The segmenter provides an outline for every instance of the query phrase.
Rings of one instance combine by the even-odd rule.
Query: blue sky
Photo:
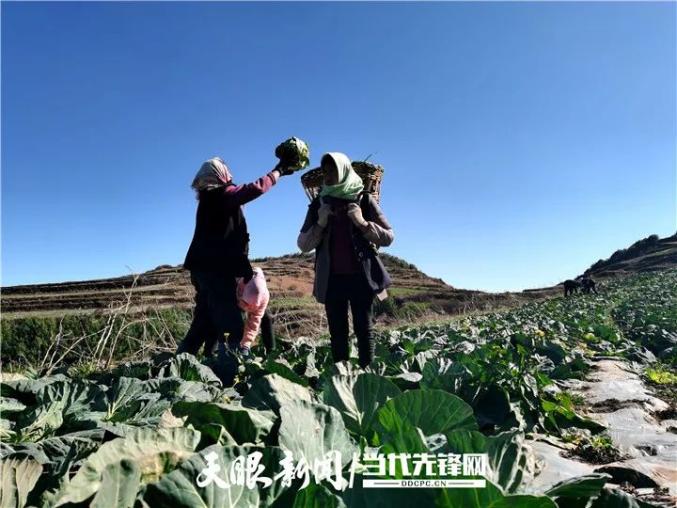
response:
[[[368,155],[386,167],[382,205],[394,227],[396,240],[388,250],[455,286],[490,290],[521,289],[555,283],[579,273],[596,260],[649,234],[670,235],[676,230],[676,3],[478,3],[348,3],[63,3],[2,3],[2,285],[109,277],[182,262],[193,232],[196,202],[189,185],[202,160],[218,155],[226,160],[239,183],[255,179],[274,166],[273,148],[292,134],[308,140],[314,164],[324,151],[343,151],[356,160]],[[307,205],[298,177],[291,177],[245,208],[255,257],[293,252]]]

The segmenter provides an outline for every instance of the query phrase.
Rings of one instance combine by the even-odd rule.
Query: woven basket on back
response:
[[[363,180],[365,189],[375,198],[377,202],[380,202],[380,189],[384,170],[382,166],[362,161],[353,161],[352,166],[355,171]],[[324,173],[320,167],[310,170],[302,175],[301,182],[304,188],[306,194],[311,201],[318,195],[323,184],[324,177]]]

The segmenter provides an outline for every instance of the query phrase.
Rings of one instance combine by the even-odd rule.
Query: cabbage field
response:
[[[599,294],[552,298],[507,311],[461,318],[450,323],[379,332],[375,364],[365,371],[357,368],[356,358],[345,364],[332,365],[327,340],[300,339],[264,359],[255,348],[256,359],[242,364],[235,386],[224,388],[209,367],[191,355],[163,356],[118,365],[110,371],[77,374],[72,368],[49,376],[5,375],[1,383],[1,506],[178,507],[409,507],[443,507],[596,508],[651,506],[633,496],[632,489],[611,488],[608,474],[590,474],[546,487],[536,487],[541,466],[529,444],[539,437],[564,442],[575,436],[596,450],[604,440],[604,426],[586,416],[585,401],[566,390],[566,381],[588,377],[594,358],[621,358],[643,374],[649,368],[664,374],[661,394],[673,407],[677,351],[677,269],[655,274],[637,275],[604,283]],[[368,473],[358,458],[375,452],[421,454],[487,453],[488,465],[485,488],[363,488],[362,481]],[[208,463],[222,474],[246,463],[242,457],[258,457],[269,477],[278,472],[290,452],[307,466],[272,480],[228,485],[204,481]],[[322,459],[332,450],[342,453],[341,477],[355,481],[350,489],[331,475]],[[395,478],[406,472],[397,468]]]

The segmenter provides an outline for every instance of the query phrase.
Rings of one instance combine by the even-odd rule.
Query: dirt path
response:
[[[641,378],[626,362],[613,359],[604,359],[596,361],[593,370],[584,381],[568,380],[565,386],[568,391],[580,394],[588,407],[586,416],[606,426],[612,443],[622,455],[624,459],[605,464],[592,464],[565,456],[572,446],[552,439],[531,441],[531,445],[542,463],[542,473],[531,483],[530,490],[542,491],[562,480],[595,472],[611,474],[610,483],[616,485],[627,483],[637,489],[635,493],[649,501],[656,489],[667,489],[669,495],[660,496],[661,505],[674,506],[677,499],[677,420],[660,418],[668,412],[669,404],[653,395]]]

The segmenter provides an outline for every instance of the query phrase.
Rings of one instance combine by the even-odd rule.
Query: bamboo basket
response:
[[[363,161],[353,161],[352,166],[355,171],[363,180],[365,189],[368,192],[380,203],[381,186],[384,170],[382,166]],[[308,171],[301,176],[301,180],[305,193],[311,201],[317,197],[323,184],[324,178],[324,172],[321,167],[317,167]]]

